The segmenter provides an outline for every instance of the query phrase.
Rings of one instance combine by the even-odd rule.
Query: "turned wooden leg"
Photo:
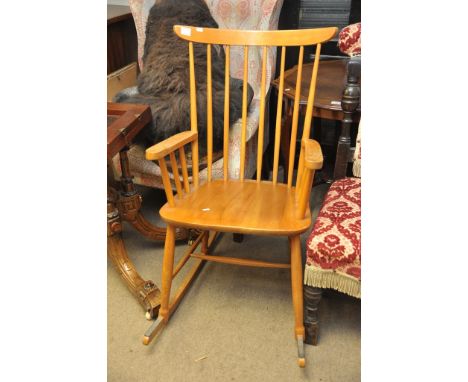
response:
[[[171,225],[168,225],[166,234],[164,252],[162,272],[161,303],[158,317],[151,326],[145,333],[143,339],[143,344],[148,345],[152,340],[162,329],[168,322],[170,314],[169,305],[173,275],[174,262],[175,240],[175,227]]]
[[[305,338],[305,343],[313,345],[317,345],[318,341],[318,331],[319,327],[318,316],[318,305],[321,299],[322,295],[322,289],[304,285],[304,297],[305,309],[306,313],[304,322],[306,331]]]
[[[122,174],[120,183],[122,187],[117,204],[122,219],[128,222],[143,235],[151,240],[164,241],[166,234],[166,228],[156,226],[149,222],[140,212],[142,201],[142,197],[137,192],[133,181],[133,177],[130,172],[130,167],[127,153],[128,149],[125,149],[119,152]],[[180,228],[176,230],[176,240],[187,240],[189,234],[187,229]]]
[[[301,253],[300,236],[298,235],[290,238],[291,258],[291,273],[292,295],[295,319],[295,336],[298,347],[298,363],[300,367],[305,367],[305,357],[303,341],[304,342],[305,331],[303,321],[303,271]]]
[[[167,225],[167,232],[165,242],[162,275],[161,305],[160,314],[163,320],[168,321],[169,317],[169,306],[170,294],[173,276],[174,255],[175,245],[175,227],[171,225]]]

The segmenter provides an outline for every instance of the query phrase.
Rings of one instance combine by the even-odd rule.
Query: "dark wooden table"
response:
[[[337,121],[342,121],[344,117],[341,102],[343,91],[345,87],[347,78],[346,74],[348,59],[344,59],[321,61],[319,65],[313,111],[313,117]],[[284,76],[284,87],[283,94],[285,102],[285,109],[282,127],[281,140],[281,148],[282,156],[285,162],[285,176],[287,176],[290,134],[294,101],[295,97],[297,74],[297,66],[285,71]],[[313,65],[313,63],[308,63],[303,65],[301,88],[301,97],[299,102],[300,118],[304,118],[308,95]],[[354,121],[359,121],[360,117],[360,106],[357,111],[353,116]],[[271,82],[278,92],[279,86],[279,77]],[[325,180],[329,182],[330,178]]]
[[[313,112],[313,116],[325,119],[336,120],[342,121],[343,115],[341,105],[342,93],[346,83],[346,70],[348,59],[337,59],[339,60],[321,61],[319,65]],[[285,71],[284,86],[284,90],[283,94],[288,102],[288,106],[292,107],[295,96],[297,73],[297,66]],[[305,107],[307,103],[313,63],[303,64],[300,106]],[[272,82],[274,88],[279,89],[279,77]],[[358,121],[360,117],[360,108],[358,108],[358,112],[355,117]]]

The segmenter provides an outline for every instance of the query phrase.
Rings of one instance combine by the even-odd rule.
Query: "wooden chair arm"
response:
[[[297,217],[302,219],[305,215],[307,207],[309,203],[310,194],[315,171],[322,168],[323,162],[323,157],[320,145],[317,141],[310,139],[303,139],[301,143],[303,154],[303,170],[299,176],[296,192],[298,202]]]
[[[311,139],[305,139],[301,141],[304,148],[304,164],[305,168],[312,170],[317,170],[322,168],[323,164],[323,157],[321,148],[320,144],[316,141]]]
[[[145,151],[145,156],[147,160],[158,160],[164,158],[164,157],[182,147],[188,143],[192,142],[197,139],[199,133],[192,131],[185,131],[174,135],[161,142],[150,147]]]

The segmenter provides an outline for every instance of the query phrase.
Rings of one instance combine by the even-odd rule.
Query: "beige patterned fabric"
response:
[[[145,37],[146,25],[149,11],[154,4],[156,0],[128,0],[129,4],[133,17],[136,29],[137,34],[138,46],[138,63],[141,71],[143,67],[142,56],[143,58]]]
[[[280,11],[284,0],[205,0],[213,16],[220,28],[233,29],[260,30],[273,30],[277,29]],[[254,47],[249,49],[249,66],[248,81],[254,90],[254,97],[249,107],[247,119],[246,169],[245,176],[252,177],[256,169],[257,141],[257,132],[259,120],[259,104],[261,77],[261,48]],[[160,171],[157,165],[144,159],[144,150],[140,147],[132,147],[128,154],[132,173],[135,177],[135,183],[158,188],[162,188],[162,181],[160,177]],[[144,45],[146,22],[150,8],[154,5],[154,0],[128,0],[135,22],[138,39],[138,60],[141,69],[143,64],[141,60]],[[240,168],[240,151],[241,121],[240,119],[230,127],[229,142],[229,178],[239,178]],[[230,72],[233,77],[242,78],[243,74],[243,47],[231,47],[231,57]],[[271,48],[267,55],[267,93],[269,89],[269,85],[274,76],[276,57],[276,48]],[[213,164],[213,178],[223,178],[223,158]],[[264,150],[269,140],[268,129],[265,129],[265,137]],[[200,172],[201,180],[206,179],[207,169]],[[116,156],[114,163],[119,173],[118,159]],[[268,111],[266,117],[265,125],[268,126]]]

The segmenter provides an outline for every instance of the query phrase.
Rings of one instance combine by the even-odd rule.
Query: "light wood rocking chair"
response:
[[[315,170],[322,168],[323,159],[320,147],[316,141],[309,139],[312,119],[312,111],[321,44],[331,39],[338,32],[335,27],[306,30],[262,31],[230,30],[174,26],[174,31],[179,37],[188,41],[189,56],[191,110],[191,130],[177,134],[146,150],[146,160],[158,160],[168,202],[161,208],[160,215],[167,224],[162,274],[162,299],[158,318],[144,335],[143,343],[148,344],[166,324],[202,264],[207,261],[249,266],[291,269],[292,294],[295,318],[295,337],[297,341],[299,366],[305,367],[303,311],[303,270],[301,256],[300,234],[307,230],[311,224],[309,200]],[[230,45],[244,46],[244,80],[240,168],[240,179],[230,179],[228,174],[229,91],[225,91],[224,110],[224,179],[212,179],[212,128],[211,56],[212,44],[225,46],[226,59],[225,68],[225,87],[229,88]],[[287,184],[278,183],[278,171],[286,46],[300,46],[297,82],[301,83],[304,45],[316,45],[316,58],[313,68],[299,157],[297,180],[293,187],[293,171],[288,174]],[[247,234],[287,236],[290,242],[291,262],[284,264],[211,255],[212,244],[219,232],[230,232]],[[248,52],[249,46],[263,46],[260,117],[258,135],[257,180],[244,179],[245,165],[247,99]],[[273,177],[272,181],[261,180],[262,157],[264,140],[266,70],[267,49],[272,46],[281,46],[281,64],[279,97],[277,107],[274,154]],[[194,65],[194,43],[206,44],[207,54],[207,127],[208,171],[207,182],[199,184],[198,163],[198,144],[196,98],[196,83]],[[203,231],[174,269],[175,227],[193,228]],[[170,302],[171,282],[189,258],[196,258],[196,264],[186,277],[174,298]],[[293,116],[289,160],[294,162],[297,134],[301,86],[297,86]],[[193,161],[192,176],[188,175],[185,148],[190,143]],[[167,156],[174,175],[177,194],[173,195],[166,160]],[[182,180],[179,175],[177,156],[180,162]],[[194,252],[201,243],[201,253]]]

